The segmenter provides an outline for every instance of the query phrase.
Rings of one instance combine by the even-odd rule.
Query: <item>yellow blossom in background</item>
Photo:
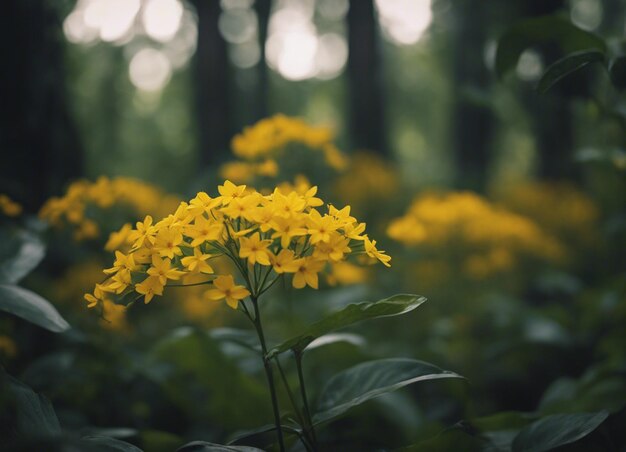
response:
[[[11,199],[10,197],[5,194],[0,194],[0,212],[6,216],[10,217],[14,217],[19,216],[22,212],[22,206],[16,202]]]
[[[555,182],[529,182],[502,189],[496,196],[499,201],[509,209],[520,214],[531,218],[538,224],[551,233],[570,242],[570,246],[576,246],[593,241],[596,237],[600,213],[598,208],[591,198],[571,184]]]
[[[60,228],[68,228],[73,232],[74,238],[78,241],[99,238],[103,232],[111,233],[105,249],[112,251],[125,245],[130,226],[125,225],[113,235],[113,231],[120,228],[121,224],[114,224],[109,227],[103,227],[104,222],[111,216],[107,213],[112,209],[126,209],[129,219],[142,218],[149,214],[159,217],[164,215],[179,204],[180,200],[174,196],[169,195],[153,185],[134,179],[122,177],[110,179],[103,176],[93,182],[86,180],[80,180],[70,184],[64,196],[50,198],[40,209],[39,216],[53,226]]]
[[[220,169],[219,173],[221,177],[239,183],[250,183],[257,177],[276,178],[284,166],[289,166],[287,161],[291,156],[284,150],[291,145],[298,145],[319,154],[325,165],[336,171],[342,171],[346,169],[349,163],[348,159],[336,146],[333,141],[336,136],[330,127],[312,125],[301,119],[278,114],[272,117],[263,119],[251,126],[246,128],[239,134],[234,137],[231,143],[233,154],[240,160],[225,163]]]
[[[368,275],[367,269],[353,264],[349,262],[343,261],[331,264],[331,269],[327,277],[328,283],[333,286],[338,284],[345,285],[357,284],[367,281]]]
[[[249,160],[268,157],[273,153],[290,143],[301,143],[311,148],[318,149],[331,142],[334,137],[334,133],[330,128],[322,126],[312,126],[301,119],[278,114],[272,117],[261,120],[252,126],[245,128],[243,132],[235,136],[231,143],[232,150],[237,157]]]
[[[0,356],[4,355],[8,358],[14,358],[17,354],[17,347],[13,339],[8,336],[4,335],[0,335]]]
[[[249,183],[255,176],[257,167],[253,164],[241,161],[231,161],[222,165],[219,170],[219,176],[224,179],[232,181],[236,183]]]
[[[522,259],[537,259],[545,262],[560,263],[565,256],[565,250],[561,242],[543,229],[531,219],[500,207],[473,192],[454,192],[450,193],[429,193],[416,197],[405,215],[392,221],[387,228],[387,233],[392,239],[419,250],[423,259],[448,257],[451,261],[450,268],[454,268],[456,264],[460,263],[460,271],[470,278],[481,279],[500,273],[514,270]]]
[[[319,287],[319,274],[345,261],[350,254],[361,254],[389,266],[390,257],[376,247],[376,241],[368,239],[364,225],[351,215],[349,205],[340,209],[329,204],[325,212],[314,207],[324,202],[315,197],[317,187],[307,187],[300,192],[277,189],[265,196],[250,187],[226,181],[218,187],[219,196],[213,198],[201,191],[192,201],[181,203],[175,212],[156,222],[149,216],[136,223],[136,228],[128,232],[126,242],[132,246],[128,252],[117,251],[114,265],[104,271],[106,281],[96,285],[94,292],[84,295],[89,307],[101,305],[109,296],[124,296],[133,292],[146,303],[163,294],[166,287],[175,281],[177,286],[211,285],[204,295],[211,300],[225,300],[230,307],[237,308],[239,301],[248,296],[257,297],[266,291],[281,277],[290,277],[293,288]],[[231,262],[231,268],[224,275],[221,270],[222,266],[209,264],[215,258],[217,263],[225,260]],[[237,273],[246,285],[237,284],[232,273]]]

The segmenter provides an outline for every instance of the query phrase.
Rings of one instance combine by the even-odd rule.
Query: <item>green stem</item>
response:
[[[306,424],[306,419],[302,415],[295,400],[295,398],[286,378],[286,376],[282,368],[278,355],[274,359],[277,365],[277,367],[292,406],[294,410],[299,422],[303,427],[304,438],[301,437],[303,444],[307,450],[311,450],[309,444],[311,440],[308,436],[307,428],[305,428]]]
[[[303,401],[304,409],[304,413],[306,417],[307,423],[307,427],[306,427],[310,434],[314,449],[314,451],[318,449],[317,443],[317,439],[315,429],[310,412],[302,368],[302,352],[294,350],[294,355],[296,363],[297,371],[299,380],[299,384]]]
[[[272,370],[271,363],[266,357],[267,353],[267,348],[259,311],[257,299],[255,297],[251,297],[255,314],[254,323],[261,346],[262,352],[262,358],[270,392],[275,424],[276,427],[280,451],[286,452],[281,424],[280,414]]]

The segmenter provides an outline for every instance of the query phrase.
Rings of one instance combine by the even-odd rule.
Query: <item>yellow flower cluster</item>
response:
[[[593,240],[597,227],[599,212],[594,202],[587,195],[570,184],[554,182],[529,182],[506,189],[499,197],[505,206],[515,212],[519,213],[532,219],[548,231],[577,245]]]
[[[19,216],[22,212],[22,206],[14,201],[8,196],[4,194],[0,194],[0,210],[5,216],[14,217]]]
[[[125,243],[131,247],[129,252],[115,251],[116,258],[112,267],[103,271],[109,277],[101,284],[96,284],[94,292],[84,296],[90,307],[98,306],[110,294],[124,295],[135,292],[147,303],[156,295],[162,295],[166,285],[212,285],[205,293],[210,300],[225,300],[230,307],[237,308],[239,301],[248,296],[257,298],[284,275],[291,275],[292,286],[299,289],[308,286],[318,289],[318,275],[330,264],[342,262],[352,253],[364,254],[389,266],[390,257],[376,248],[376,241],[370,240],[365,233],[365,225],[351,216],[349,205],[340,210],[329,204],[327,213],[320,213],[317,208],[324,202],[316,197],[317,187],[313,187],[303,194],[293,191],[286,194],[277,189],[268,195],[263,195],[255,190],[227,181],[218,188],[219,196],[213,198],[203,191],[188,202],[182,202],[174,213],[155,223],[149,215],[126,235]],[[238,285],[232,274],[217,275],[212,260],[219,257],[227,258],[233,263],[245,285]],[[195,280],[204,274],[204,282],[188,283],[190,277]]]
[[[100,234],[100,228],[93,214],[119,206],[130,210],[132,219],[141,218],[147,214],[162,215],[168,212],[180,202],[178,198],[168,195],[158,188],[154,186],[135,179],[121,177],[110,179],[104,176],[99,178],[94,182],[83,180],[76,181],[69,186],[64,196],[51,198],[44,204],[39,213],[40,218],[57,227],[71,226],[76,240],[97,238]]]
[[[457,192],[444,194],[429,193],[418,197],[414,201],[405,215],[392,221],[388,227],[387,232],[390,237],[404,244],[418,247],[422,250],[434,249],[439,250],[450,248],[454,258],[462,260],[462,268],[470,277],[483,278],[499,272],[512,269],[519,259],[526,257],[550,261],[559,261],[563,256],[564,251],[559,241],[544,232],[539,226],[529,219],[498,207],[479,195],[471,192]],[[446,252],[434,253],[440,257]]]
[[[231,144],[233,152],[240,160],[224,164],[220,170],[220,175],[224,178],[240,183],[251,181],[255,176],[276,177],[280,168],[275,159],[279,158],[287,145],[294,144],[300,144],[312,150],[322,152],[327,165],[336,170],[343,170],[347,165],[347,159],[338,149],[333,142],[335,133],[328,127],[322,126],[313,126],[301,119],[278,114],[272,117],[263,119],[234,137]]]

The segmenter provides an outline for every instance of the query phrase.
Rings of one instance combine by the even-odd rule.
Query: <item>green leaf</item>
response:
[[[305,349],[307,351],[315,349],[321,347],[341,342],[351,344],[357,347],[365,346],[366,342],[364,337],[356,334],[346,333],[331,333],[319,337],[312,341]]]
[[[175,452],[263,452],[262,450],[254,447],[244,446],[222,445],[218,444],[200,441],[194,441],[183,446]]]
[[[212,329],[209,333],[210,337],[217,341],[224,341],[231,342],[247,349],[257,352],[261,351],[259,340],[256,334],[253,330],[248,330],[225,327]]]
[[[621,90],[626,90],[626,56],[621,56],[614,59],[610,66],[609,72],[611,80],[616,89]]]
[[[548,67],[542,76],[537,86],[537,90],[541,93],[545,93],[556,83],[567,76],[583,68],[592,63],[601,63],[605,61],[605,54],[597,50],[582,50],[584,51],[575,52],[560,59]]]
[[[0,283],[16,284],[39,264],[43,258],[45,253],[45,247],[42,241],[34,234],[30,232],[22,230],[2,230],[0,233]]]
[[[426,301],[425,297],[407,294],[399,294],[391,297],[374,302],[365,302],[354,304],[350,304],[340,311],[336,312],[306,328],[303,333],[286,341],[269,351],[268,356],[270,359],[276,355],[292,349],[301,352],[312,342],[317,338],[330,332],[353,324],[362,321],[370,319],[400,315],[410,312]]]
[[[88,447],[92,447],[101,452],[142,452],[141,449],[129,443],[114,438],[95,436],[87,436],[82,438],[81,439],[81,443]]]
[[[0,310],[8,312],[53,332],[63,332],[71,327],[67,322],[58,312],[51,303],[35,293],[26,289],[13,285],[0,284]]]
[[[10,405],[14,410],[14,415],[9,417],[13,425],[10,425],[8,431],[14,431],[17,438],[24,438],[50,436],[60,435],[61,431],[58,419],[50,401],[45,397],[35,392],[28,386],[6,373],[1,367],[0,369],[0,399],[4,402],[6,397]]]
[[[550,450],[565,445],[573,443],[588,435],[603,423],[608,418],[608,412],[603,411],[596,413],[558,414],[545,417],[524,428],[513,441],[513,452],[523,452],[527,451],[538,452]]]
[[[365,362],[343,371],[332,377],[327,383],[321,393],[318,402],[317,413],[314,417],[315,423],[324,422],[341,414],[353,407],[383,394],[396,390],[413,383],[430,380],[453,378],[464,378],[457,374],[443,370],[438,367],[426,362],[404,358],[391,358]]]
[[[229,447],[241,442],[251,442],[259,444],[259,439],[261,439],[265,436],[270,433],[272,434],[272,440],[275,440],[275,436],[276,426],[273,424],[267,424],[253,429],[245,430],[241,430],[234,433],[227,443]],[[284,435],[292,435],[301,436],[302,432],[301,428],[293,427],[289,425],[281,424],[281,428]]]
[[[505,412],[501,412],[491,415],[471,420],[472,426],[484,432],[489,431],[520,429],[537,419],[538,416],[533,414],[514,411],[509,411]]]
[[[549,43],[557,44],[564,54],[593,49],[605,53],[607,46],[603,39],[592,33],[580,29],[567,20],[557,16],[543,16],[522,21],[509,28],[501,37],[498,42],[495,65],[497,75],[501,77],[516,67],[520,55],[528,48],[542,44]]]

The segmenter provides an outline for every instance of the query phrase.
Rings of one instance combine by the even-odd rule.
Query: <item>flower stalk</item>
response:
[[[278,403],[271,362],[267,357],[267,348],[258,305],[257,297],[251,296],[251,300],[254,308],[254,317],[253,321],[259,340],[261,347],[262,358],[269,389],[274,417],[274,421],[276,429],[280,451],[282,452],[286,451],[285,447],[283,433],[281,425],[280,410]]]

